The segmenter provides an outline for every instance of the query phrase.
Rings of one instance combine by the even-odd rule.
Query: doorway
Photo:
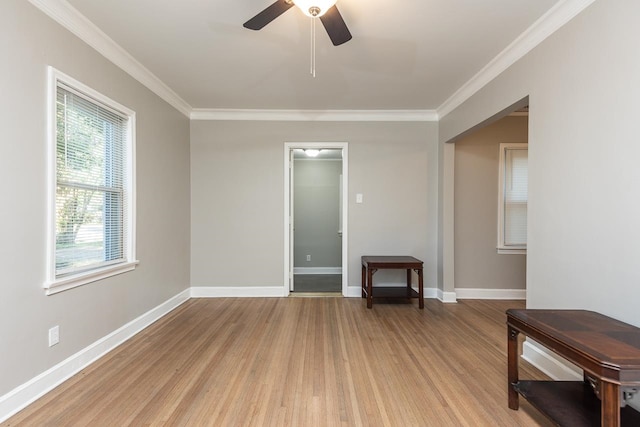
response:
[[[347,143],[315,143],[285,143],[285,260],[284,294],[288,296],[291,291],[297,295],[347,294],[347,210],[348,162]]]
[[[455,151],[453,188],[454,214],[454,270],[456,298],[464,299],[475,298],[526,299],[526,252],[527,180],[528,173],[526,148],[517,149],[525,153],[521,162],[504,162],[503,150],[515,150],[515,146],[525,146],[528,141],[528,108],[523,106],[508,114],[474,129],[455,141],[453,147]]]

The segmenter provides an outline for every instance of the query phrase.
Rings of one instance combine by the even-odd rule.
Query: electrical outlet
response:
[[[50,347],[59,343],[59,326],[57,325],[49,329],[49,345]]]
[[[311,261],[311,255],[306,255],[306,261]]]

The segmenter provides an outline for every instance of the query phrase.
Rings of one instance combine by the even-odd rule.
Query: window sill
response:
[[[497,249],[497,253],[500,254],[527,254],[527,249],[525,248],[510,248],[498,247]]]
[[[51,295],[80,286],[100,280],[134,270],[139,263],[139,261],[132,261],[95,270],[76,275],[60,278],[45,282],[44,287],[46,291],[46,295]]]

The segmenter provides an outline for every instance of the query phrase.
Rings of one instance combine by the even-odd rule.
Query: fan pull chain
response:
[[[316,75],[316,56],[315,41],[316,37],[315,24],[316,18],[311,18],[311,67],[310,72],[311,74],[315,79]]]

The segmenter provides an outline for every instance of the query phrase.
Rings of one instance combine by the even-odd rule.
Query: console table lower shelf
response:
[[[410,303],[410,299],[415,298],[419,298],[419,294],[416,290],[411,288],[408,292],[405,287],[399,287],[375,286],[375,295],[372,295],[372,297],[378,299],[378,298],[383,299],[387,298],[392,299],[401,299],[406,298]],[[365,297],[367,296],[367,291],[366,288],[363,292]]]
[[[601,426],[601,403],[588,383],[577,381],[520,381],[512,385],[513,389],[537,409],[559,426],[575,427],[588,426]],[[640,426],[640,413],[629,406],[620,409],[621,426]]]

